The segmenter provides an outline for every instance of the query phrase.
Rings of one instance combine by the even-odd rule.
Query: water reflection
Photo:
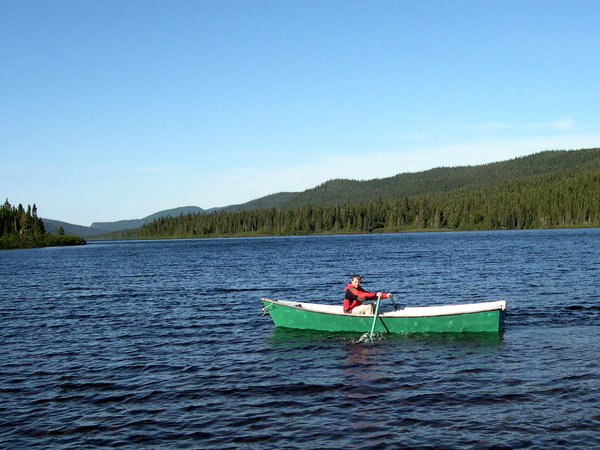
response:
[[[266,339],[271,346],[278,348],[287,347],[291,348],[309,345],[318,345],[323,346],[347,344],[362,348],[367,348],[384,344],[390,344],[415,346],[445,346],[459,344],[486,346],[498,346],[504,340],[504,333],[448,333],[422,334],[376,333],[372,341],[360,341],[361,333],[331,332],[312,330],[302,330],[279,327],[275,327],[272,332]]]

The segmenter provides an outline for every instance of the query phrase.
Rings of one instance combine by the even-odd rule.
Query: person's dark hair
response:
[[[351,275],[350,279],[352,280],[356,278],[359,278],[357,279],[361,280],[361,276],[357,274],[353,275]]]

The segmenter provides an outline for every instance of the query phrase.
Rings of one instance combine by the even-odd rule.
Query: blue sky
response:
[[[205,208],[246,202],[275,192],[305,190],[333,178],[369,179],[445,166],[487,163],[552,149],[576,149],[600,146],[600,1],[350,1],[259,1],[194,0],[188,1],[0,0],[0,195],[13,203],[37,204],[40,216],[80,224],[144,217],[159,210],[191,204]]]

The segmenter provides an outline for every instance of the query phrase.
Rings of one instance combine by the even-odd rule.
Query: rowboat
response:
[[[503,332],[506,301],[492,301],[477,303],[416,307],[408,307],[395,311],[383,312],[376,315],[354,315],[344,313],[341,305],[331,305],[261,298],[264,313],[268,313],[277,327],[338,332],[367,332],[372,329],[377,333],[432,333]]]

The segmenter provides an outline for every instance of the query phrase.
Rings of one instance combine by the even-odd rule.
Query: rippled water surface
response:
[[[600,447],[600,229],[435,233],[89,243],[85,247],[0,251],[0,448],[86,448],[112,446],[147,448],[317,448],[486,447],[589,448]],[[338,303],[349,274],[361,273],[366,289],[392,291],[403,306],[505,299],[508,303],[504,335],[380,336],[373,342],[359,343],[357,335],[275,329],[269,317],[262,315],[259,297]]]

